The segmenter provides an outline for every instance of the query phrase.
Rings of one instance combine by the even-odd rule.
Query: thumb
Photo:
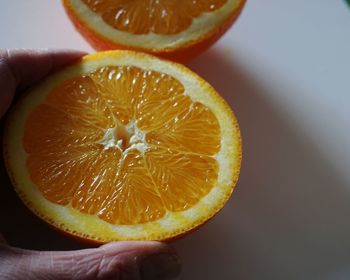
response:
[[[95,279],[102,280],[106,279],[125,280],[146,280],[171,279],[179,274],[180,268],[179,260],[174,250],[164,243],[158,242],[120,242],[104,245],[95,249],[89,249],[66,252],[43,252],[24,250],[13,248],[5,245],[0,245],[0,278],[11,279],[25,279],[29,280],[34,279],[66,280],[70,279],[79,280],[91,280]]]

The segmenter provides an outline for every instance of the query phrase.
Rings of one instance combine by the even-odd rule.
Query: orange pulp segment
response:
[[[82,0],[91,10],[99,15],[107,24],[116,29],[122,31],[135,34],[146,34],[151,33],[168,35],[169,34],[177,34],[187,29],[191,26],[194,19],[205,13],[216,11],[229,1],[227,0],[201,0],[197,1],[181,0],[174,1],[172,0],[162,0],[158,1],[150,0],[135,0],[131,1],[119,0]]]
[[[30,114],[25,127],[23,145],[28,154],[27,167],[32,180],[49,201],[63,205],[69,205],[84,213],[95,215],[112,224],[133,224],[150,222],[164,216],[167,211],[182,211],[191,207],[210,191],[217,178],[217,164],[213,157],[220,149],[220,128],[214,115],[202,104],[193,102],[185,95],[183,86],[176,80],[168,75],[133,67],[118,67],[108,66],[100,68],[86,75],[68,80],[49,93],[44,103],[39,106]]]

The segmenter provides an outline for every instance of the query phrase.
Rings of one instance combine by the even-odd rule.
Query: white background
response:
[[[199,230],[176,242],[175,246],[180,253],[184,264],[181,280],[212,279],[224,280],[303,279],[307,280],[340,279],[350,279],[350,109],[350,10],[343,0],[249,0],[238,22],[215,47],[191,62],[189,66],[209,81],[227,100],[235,112],[240,123],[244,142],[244,158],[240,180],[233,196],[221,213]],[[69,22],[58,0],[0,0],[0,47],[70,48],[92,51]],[[43,238],[33,234],[29,247],[40,247]],[[56,248],[51,240],[47,248]],[[17,245],[27,244],[18,240]]]

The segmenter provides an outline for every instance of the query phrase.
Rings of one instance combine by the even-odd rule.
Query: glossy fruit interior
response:
[[[72,207],[83,213],[97,216],[108,223],[125,225],[145,223],[156,220],[166,215],[167,211],[177,212],[190,208],[209,192],[216,182],[218,174],[218,165],[215,156],[220,149],[220,129],[217,119],[209,109],[200,103],[194,102],[186,95],[184,87],[179,81],[168,75],[153,71],[148,71],[132,66],[105,66],[88,74],[67,80],[49,93],[45,101],[31,112],[26,122],[23,143],[25,150],[28,154],[27,165],[31,180],[48,200],[54,203]]]
[[[82,0],[91,10],[100,15],[105,22],[112,27],[118,30],[136,34],[146,34],[151,33],[167,35],[172,34],[177,34],[187,29],[191,26],[193,20],[198,17],[207,12],[212,12],[222,7],[228,1],[226,0],[141,0]]]

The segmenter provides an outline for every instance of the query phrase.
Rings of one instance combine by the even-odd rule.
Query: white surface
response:
[[[180,280],[238,279],[242,280],[285,279],[320,280],[327,279],[350,279],[350,151],[349,147],[350,127],[350,32],[350,10],[343,1],[315,0],[263,0],[248,0],[245,10],[235,27],[212,49],[191,63],[191,67],[215,86],[232,106],[240,122],[244,141],[244,160],[239,184],[232,198],[222,212],[200,230],[176,242],[184,263],[184,270]],[[58,0],[0,0],[0,47],[51,47],[60,48],[65,47],[88,50],[92,50],[75,31],[66,17]]]

